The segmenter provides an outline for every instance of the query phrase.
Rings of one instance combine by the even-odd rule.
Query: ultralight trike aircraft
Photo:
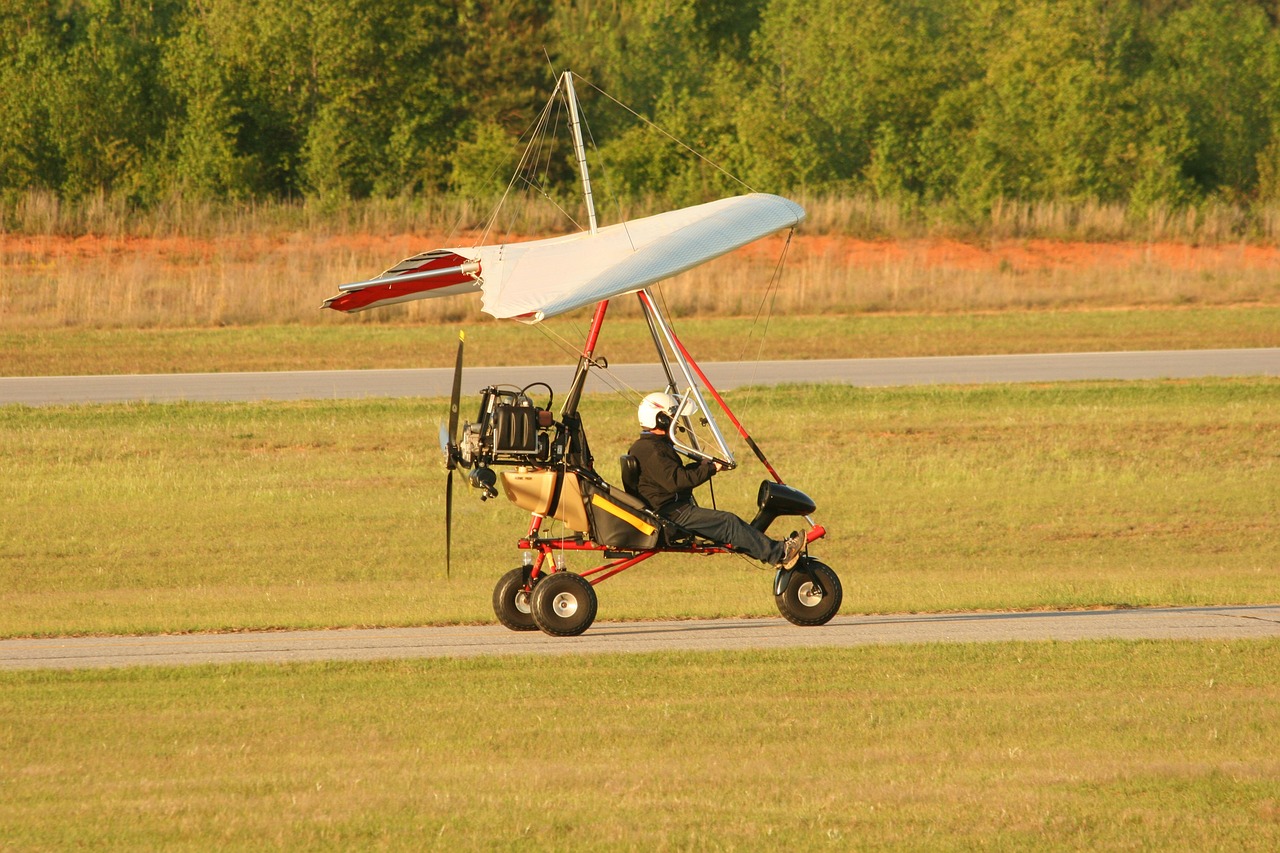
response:
[[[348,313],[417,299],[480,292],[485,313],[531,323],[594,304],[595,309],[575,373],[558,413],[553,413],[554,391],[548,384],[484,387],[476,420],[459,424],[464,341],[459,338],[447,427],[442,424],[440,439],[448,472],[446,502],[446,568],[451,560],[452,482],[457,467],[470,470],[468,480],[484,499],[498,495],[498,484],[509,500],[532,515],[529,528],[516,545],[525,552],[524,564],[501,575],[492,594],[497,619],[511,630],[540,630],[555,636],[577,636],[591,625],[597,613],[596,585],[660,553],[700,555],[735,553],[731,546],[706,539],[663,518],[639,496],[636,459],[622,456],[618,484],[609,483],[596,469],[578,407],[589,371],[608,369],[595,353],[610,298],[636,293],[666,377],[666,391],[677,400],[671,437],[680,453],[735,468],[736,462],[702,394],[709,394],[773,478],[761,482],[753,526],[763,532],[781,515],[805,518],[804,554],[791,570],[778,569],[772,587],[779,612],[794,625],[823,625],[837,613],[842,599],[841,581],[832,569],[808,553],[808,546],[827,532],[811,519],[816,504],[801,491],[786,485],[676,335],[646,288],[762,237],[797,226],[804,216],[802,207],[780,196],[751,193],[598,228],[572,72],[564,71],[542,117],[564,97],[590,226],[577,233],[539,240],[428,251],[405,260],[371,280],[344,285],[323,306]],[[599,552],[605,563],[578,575],[563,568],[564,552]],[[548,518],[561,522],[566,535],[543,533]]]

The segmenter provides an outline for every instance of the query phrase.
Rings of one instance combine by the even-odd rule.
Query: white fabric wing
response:
[[[602,228],[594,236],[585,232],[540,241],[478,248],[481,265],[483,310],[497,318],[518,318],[533,322],[647,287],[773,233],[797,225],[805,216],[800,205],[776,195],[752,194],[716,201]]]
[[[516,318],[530,323],[649,286],[775,232],[797,225],[806,215],[800,205],[776,195],[750,193],[602,228],[594,235],[584,232],[543,240],[468,248],[438,249],[409,258],[372,280],[340,286],[341,293],[325,301],[324,307],[349,313],[401,302],[481,290],[483,310],[498,318]]]

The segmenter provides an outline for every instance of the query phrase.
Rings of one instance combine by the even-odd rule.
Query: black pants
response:
[[[731,545],[735,549],[769,565],[775,565],[781,562],[785,555],[785,546],[783,542],[771,539],[733,513],[726,511],[702,508],[690,503],[664,508],[662,514],[674,523],[719,543]]]

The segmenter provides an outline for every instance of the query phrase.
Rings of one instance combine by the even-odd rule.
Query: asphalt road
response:
[[[1121,380],[1253,375],[1280,376],[1280,347],[1230,350],[1158,351],[824,360],[708,363],[701,365],[716,387],[724,391],[742,385],[771,385],[802,382],[839,383],[866,387],[923,384],[958,384],[1116,379]],[[446,398],[451,392],[452,368],[385,370],[34,377],[0,377],[0,404],[38,405],[118,402],[237,401],[421,396]],[[490,384],[525,385],[542,380],[558,390],[568,387],[573,371],[572,365],[484,368],[464,367],[464,391],[469,395]],[[611,365],[611,386],[594,370],[587,391],[597,392],[619,387],[647,390],[666,384],[657,364]]]
[[[273,663],[332,660],[369,660],[490,656],[744,650],[923,643],[1117,639],[1236,639],[1280,637],[1280,605],[1041,612],[980,612],[914,615],[839,616],[826,626],[800,629],[778,618],[647,622],[598,622],[578,638],[553,638],[538,632],[513,632],[499,626],[479,626],[38,639],[0,640],[0,670],[63,669],[248,662]]]

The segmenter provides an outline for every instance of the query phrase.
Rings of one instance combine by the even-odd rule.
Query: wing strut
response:
[[[690,371],[694,372],[762,464],[777,483],[782,484],[782,479],[746,430],[671,329],[663,320],[647,290],[641,290],[638,295],[647,316],[652,318],[675,352],[677,360],[689,383],[692,392],[708,417],[708,427],[731,463],[732,457],[725,445],[724,439],[702,400]]]

